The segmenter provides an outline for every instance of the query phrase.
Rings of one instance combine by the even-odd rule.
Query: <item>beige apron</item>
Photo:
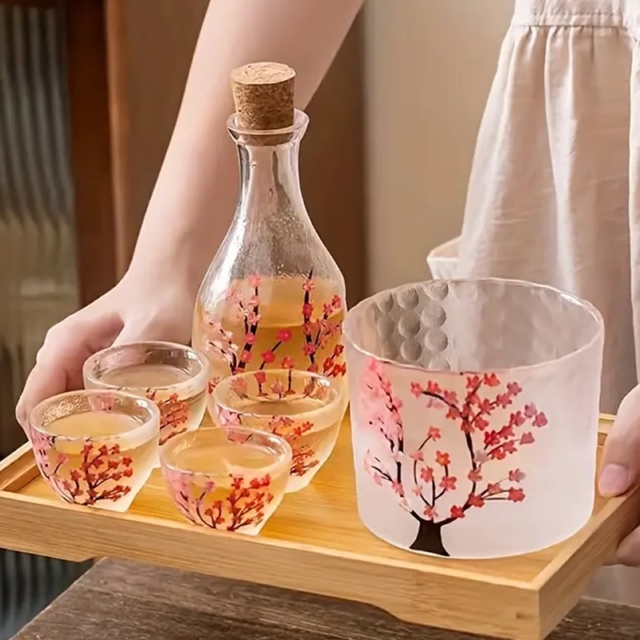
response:
[[[586,298],[598,307],[605,318],[606,338],[602,394],[602,411],[614,414],[622,397],[637,383],[640,360],[640,0],[517,0],[513,23],[504,41],[497,71],[479,133],[469,189],[461,238],[435,250],[428,259],[434,277],[460,276],[516,278],[550,284]],[[615,568],[602,571],[593,594],[640,603],[640,573]]]

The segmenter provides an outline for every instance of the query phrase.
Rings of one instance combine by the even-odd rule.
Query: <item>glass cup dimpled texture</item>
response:
[[[348,400],[340,382],[314,373],[290,369],[272,369],[236,375],[225,379],[219,383],[213,393],[214,417],[222,425],[235,424],[270,432],[285,438],[292,448],[293,455],[287,492],[295,492],[307,486],[326,462],[334,449],[346,410]]]
[[[29,436],[36,462],[42,476],[52,489],[65,501],[74,504],[120,512],[126,511],[151,474],[157,455],[160,411],[151,400],[118,391],[82,390],[59,394],[43,401],[32,410],[29,420]]]
[[[459,558],[494,558],[533,552],[567,539],[583,527],[592,513],[595,491],[597,436],[604,333],[602,317],[592,305],[557,289],[520,281],[482,279],[478,280],[439,280],[403,286],[376,294],[353,308],[345,323],[346,352],[352,398],[351,407],[358,507],[361,519],[374,534],[396,546],[417,552]]]
[[[160,452],[162,472],[170,495],[181,514],[193,524],[217,530],[256,535],[276,510],[284,496],[292,453],[288,443],[278,436],[260,431],[235,426],[231,427],[204,427],[196,431],[184,433],[171,440]]]
[[[151,399],[156,403],[160,411],[160,445],[162,446],[171,438],[186,431],[197,429],[200,425],[206,409],[206,389],[208,373],[208,361],[191,348],[183,345],[165,342],[138,342],[106,348],[90,357],[84,364],[83,373],[85,387],[122,390]]]

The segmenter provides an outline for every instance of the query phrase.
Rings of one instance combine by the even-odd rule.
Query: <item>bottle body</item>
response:
[[[307,116],[297,111],[294,124],[288,131],[250,133],[238,131],[230,120],[230,131],[238,146],[241,178],[240,195],[233,223],[202,283],[195,309],[193,327],[193,347],[208,357],[210,365],[209,395],[221,379],[238,373],[276,368],[307,370],[322,374],[346,384],[342,336],[342,322],[346,309],[344,279],[338,267],[312,226],[301,195],[298,171],[299,144],[306,128]]]

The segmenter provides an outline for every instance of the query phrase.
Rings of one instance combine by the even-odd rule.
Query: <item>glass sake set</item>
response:
[[[227,124],[240,158],[240,195],[233,223],[202,283],[195,308],[191,348],[167,343],[143,343],[113,347],[91,357],[84,366],[85,390],[64,394],[42,402],[30,415],[31,441],[41,474],[65,501],[124,512],[158,464],[176,508],[192,523],[213,529],[256,535],[287,494],[306,488],[331,455],[349,403],[358,516],[372,534],[402,549],[437,557],[490,558],[533,552],[569,538],[587,523],[594,505],[600,380],[604,339],[602,315],[587,302],[549,286],[502,279],[437,279],[379,292],[346,312],[344,278],[312,226],[302,198],[298,172],[299,145],[308,123],[307,115],[293,108],[294,71],[284,65],[263,63],[244,66],[231,74],[236,111]],[[215,426],[199,427],[207,407]]]
[[[208,359],[187,346],[158,342],[141,342],[112,347],[99,352],[86,361],[83,372],[85,389],[57,395],[40,403],[30,415],[30,437],[39,470],[54,491],[68,503],[122,512],[127,510],[156,467],[160,466],[170,495],[181,513],[193,523],[224,530],[257,533],[287,493],[306,487],[328,458],[336,442],[347,405],[346,396],[335,382],[314,372],[291,369],[270,369],[237,374],[219,381],[210,397],[214,427],[201,427],[210,381]]]

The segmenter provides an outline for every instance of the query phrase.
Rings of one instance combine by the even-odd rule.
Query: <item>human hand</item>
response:
[[[599,482],[599,490],[602,496],[609,497],[622,495],[635,486],[640,482],[640,386],[637,386],[625,397],[621,404],[612,430],[606,441],[600,473]],[[620,545],[611,563],[632,566],[640,566],[640,527],[639,525]],[[637,520],[640,525],[640,513]]]
[[[152,278],[127,275],[111,290],[99,299],[53,326],[48,332],[42,346],[37,355],[36,363],[28,378],[16,408],[16,416],[23,429],[28,432],[28,417],[31,410],[41,400],[59,393],[83,387],[82,368],[85,360],[96,352],[113,344],[119,344],[141,340],[158,340],[185,343],[189,341],[195,295],[182,280],[170,277],[163,278],[156,275]]]

